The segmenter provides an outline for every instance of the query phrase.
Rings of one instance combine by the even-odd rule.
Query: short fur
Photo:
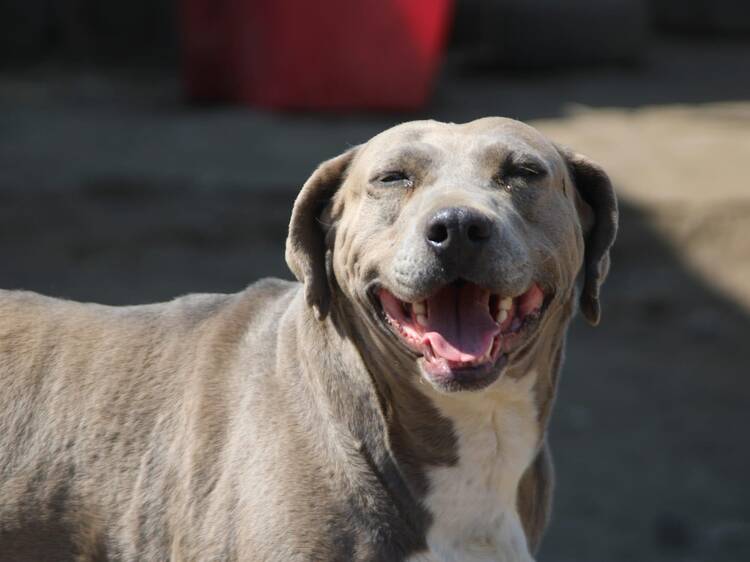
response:
[[[300,283],[265,279],[234,295],[191,295],[161,304],[120,308],[58,300],[26,292],[0,291],[0,560],[248,561],[531,561],[551,512],[552,471],[546,433],[563,353],[565,330],[574,310],[575,278],[584,267],[583,313],[591,323],[599,322],[599,288],[606,275],[617,219],[616,201],[606,174],[586,158],[553,145],[532,128],[512,120],[493,118],[460,125],[424,121],[400,125],[320,166],[302,189],[293,212],[285,256]],[[384,325],[368,291],[378,281],[406,298],[422,295],[447,281],[420,239],[424,218],[439,208],[460,203],[493,215],[501,240],[481,262],[466,265],[466,275],[505,294],[518,294],[533,279],[555,294],[531,342],[513,356],[498,380],[482,392],[442,392],[424,381],[415,358]],[[503,190],[497,171],[518,154],[535,157],[547,171],[534,185],[516,182]],[[373,175],[389,166],[407,167],[416,179],[407,189],[378,187]]]

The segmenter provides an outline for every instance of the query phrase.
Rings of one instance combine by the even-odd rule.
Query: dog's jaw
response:
[[[382,317],[400,343],[416,354],[420,372],[429,383],[441,391],[481,390],[496,381],[508,363],[509,355],[526,341],[537,327],[549,301],[537,283],[533,283],[521,294],[514,296],[500,296],[471,283],[458,282],[443,287],[428,297],[411,302],[400,299],[384,287],[378,288],[376,294]]]

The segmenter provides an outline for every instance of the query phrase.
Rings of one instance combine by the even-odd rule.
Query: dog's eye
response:
[[[540,177],[546,174],[546,170],[540,166],[534,163],[516,163],[511,165],[508,171],[508,175],[516,177],[525,178]]]
[[[385,173],[384,173],[377,177],[377,181],[381,183],[388,184],[392,184],[400,182],[403,182],[411,184],[411,180],[404,172],[398,171],[390,171]]]

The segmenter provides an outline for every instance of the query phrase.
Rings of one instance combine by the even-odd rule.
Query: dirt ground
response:
[[[594,157],[610,171],[621,198],[621,230],[604,296],[603,323],[595,330],[577,319],[570,333],[567,359],[551,431],[558,475],[554,517],[539,562],[740,562],[750,560],[750,452],[747,433],[750,422],[750,348],[744,340],[750,332],[750,185],[746,166],[750,155],[750,76],[748,45],[665,45],[657,50],[648,68],[595,69],[557,76],[471,77],[446,70],[430,113],[442,119],[462,120],[489,113],[526,118],[554,138]],[[174,77],[149,81],[45,71],[0,76],[0,287],[27,288],[58,296],[117,304],[159,300],[194,291],[235,291],[263,275],[290,276],[283,262],[283,240],[294,194],[316,162],[407,116],[281,116],[224,108],[188,109],[179,102]]]

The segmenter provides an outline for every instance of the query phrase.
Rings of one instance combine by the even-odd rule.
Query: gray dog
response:
[[[510,119],[488,118],[460,125],[427,121],[402,124],[321,165],[303,187],[293,209],[286,250],[287,263],[302,284],[267,279],[233,295],[189,295],[164,304],[120,308],[61,301],[25,292],[0,292],[0,560],[215,561],[532,561],[549,516],[552,478],[546,432],[561,363],[566,329],[579,299],[583,316],[594,325],[599,321],[599,288],[605,277],[617,225],[617,204],[607,174],[587,158],[556,146],[531,127]],[[575,281],[582,270],[580,297]]]

